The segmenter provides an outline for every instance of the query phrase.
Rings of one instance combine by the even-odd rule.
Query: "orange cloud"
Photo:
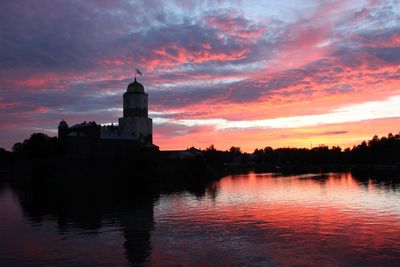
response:
[[[222,62],[239,60],[245,58],[248,51],[247,49],[244,49],[230,53],[222,52],[217,52],[213,51],[208,48],[210,44],[206,43],[203,46],[205,50],[195,51],[190,51],[182,47],[172,46],[160,49],[153,51],[154,54],[158,56],[150,60],[144,60],[146,66],[149,70],[153,70],[157,68],[164,67],[169,67],[176,66],[181,64],[190,63],[201,63],[211,61],[224,61]]]

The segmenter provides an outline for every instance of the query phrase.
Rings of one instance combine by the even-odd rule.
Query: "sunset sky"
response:
[[[400,132],[400,0],[241,0],[235,1],[213,0],[148,0],[144,1],[113,0],[37,0],[33,1],[5,0],[0,2],[0,146],[9,150],[13,144],[29,137],[32,132],[44,132],[54,137],[59,121],[64,119],[71,125],[85,121],[95,121],[102,124],[115,123],[122,114],[122,94],[133,79],[136,67],[144,74],[139,79],[149,96],[149,113],[153,120],[154,143],[162,149],[183,149],[193,146],[204,149],[213,143],[218,149],[228,149],[231,145],[239,146],[245,151],[251,152],[258,147],[309,147],[321,144],[349,147],[375,135],[385,135]]]

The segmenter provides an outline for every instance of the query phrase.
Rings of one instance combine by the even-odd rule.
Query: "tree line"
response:
[[[227,163],[248,164],[249,162],[260,165],[282,165],[299,164],[308,165],[331,164],[400,164],[400,133],[395,135],[391,133],[386,136],[379,137],[376,135],[371,139],[353,147],[344,149],[338,146],[329,147],[324,145],[311,148],[295,148],[287,147],[275,149],[269,146],[255,149],[253,153],[248,153],[242,152],[240,147],[236,146],[232,146],[229,150],[224,151],[216,149],[214,145],[211,145],[205,149],[201,150],[209,163],[217,167]],[[34,133],[29,138],[17,143],[12,147],[12,151],[15,156],[27,158],[58,157],[63,155],[63,148],[56,137],[50,137],[42,133]]]
[[[205,149],[205,154],[210,158],[212,162],[222,161],[226,163],[265,165],[289,165],[293,164],[310,165],[330,165],[334,164],[339,165],[362,164],[380,164],[395,165],[400,164],[400,133],[395,135],[391,133],[386,136],[380,137],[376,135],[371,139],[353,147],[344,149],[338,146],[329,147],[324,145],[311,148],[289,148],[291,147],[273,149],[272,147],[259,148],[255,149],[253,153],[243,153],[239,147],[232,146],[229,150],[223,151],[219,151],[212,145]]]

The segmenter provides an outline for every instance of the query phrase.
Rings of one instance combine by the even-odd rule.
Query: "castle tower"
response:
[[[144,87],[141,83],[137,82],[136,77],[134,81],[129,84],[126,91],[123,96],[123,118],[130,117],[148,117],[148,95],[144,91]]]
[[[129,84],[126,91],[123,96],[123,117],[119,119],[119,129],[122,136],[125,139],[139,140],[141,143],[148,144],[152,144],[152,119],[148,117],[148,96],[144,90],[144,86],[135,79],[134,82]]]
[[[58,138],[61,142],[65,141],[66,138],[68,133],[68,127],[69,129],[68,125],[65,120],[63,120],[59,123],[58,130]]]

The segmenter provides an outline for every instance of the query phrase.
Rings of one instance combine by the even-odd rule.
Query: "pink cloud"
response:
[[[231,120],[272,119],[282,117],[322,114],[343,106],[371,101],[379,101],[400,94],[400,36],[398,27],[387,26],[397,18],[386,2],[368,1],[363,7],[352,1],[322,1],[306,10],[301,9],[297,17],[287,18],[266,12],[267,19],[251,16],[239,8],[218,9],[211,3],[203,6],[193,1],[178,1],[175,6],[200,7],[194,16],[186,11],[175,13],[162,3],[155,8],[150,6],[156,1],[140,4],[115,1],[111,4],[89,1],[79,8],[79,3],[63,3],[63,9],[56,9],[60,18],[77,16],[76,20],[43,19],[38,14],[47,14],[51,5],[34,7],[36,14],[29,13],[29,5],[14,11],[18,16],[3,15],[0,19],[3,25],[12,25],[1,30],[7,37],[6,48],[0,52],[3,63],[0,75],[0,108],[2,112],[3,129],[8,128],[7,140],[17,132],[27,134],[32,128],[47,129],[54,128],[61,117],[74,122],[82,120],[114,121],[119,114],[114,110],[120,107],[122,93],[131,80],[136,66],[145,73],[140,79],[150,96],[150,109],[160,112],[176,112],[168,116],[173,119],[212,119],[219,118]],[[236,132],[219,133],[212,127],[155,127],[156,142],[166,147],[213,143],[223,147],[245,143],[248,149],[264,142],[262,137],[279,144],[302,144],[298,139],[279,139],[278,136],[291,136],[294,131],[268,133],[251,129],[242,135],[255,139],[250,142]],[[131,18],[127,13],[138,9],[148,16]],[[11,4],[4,4],[4,9],[11,15],[15,6]],[[374,126],[388,130],[383,123]],[[342,136],[350,140],[351,133]],[[332,137],[332,143],[341,141]],[[17,16],[22,21],[14,23]],[[342,126],[353,129],[351,124]],[[179,133],[176,137],[168,133]],[[90,19],[84,20],[83,13]],[[30,24],[33,18],[37,24]],[[323,128],[326,133],[332,130]]]

